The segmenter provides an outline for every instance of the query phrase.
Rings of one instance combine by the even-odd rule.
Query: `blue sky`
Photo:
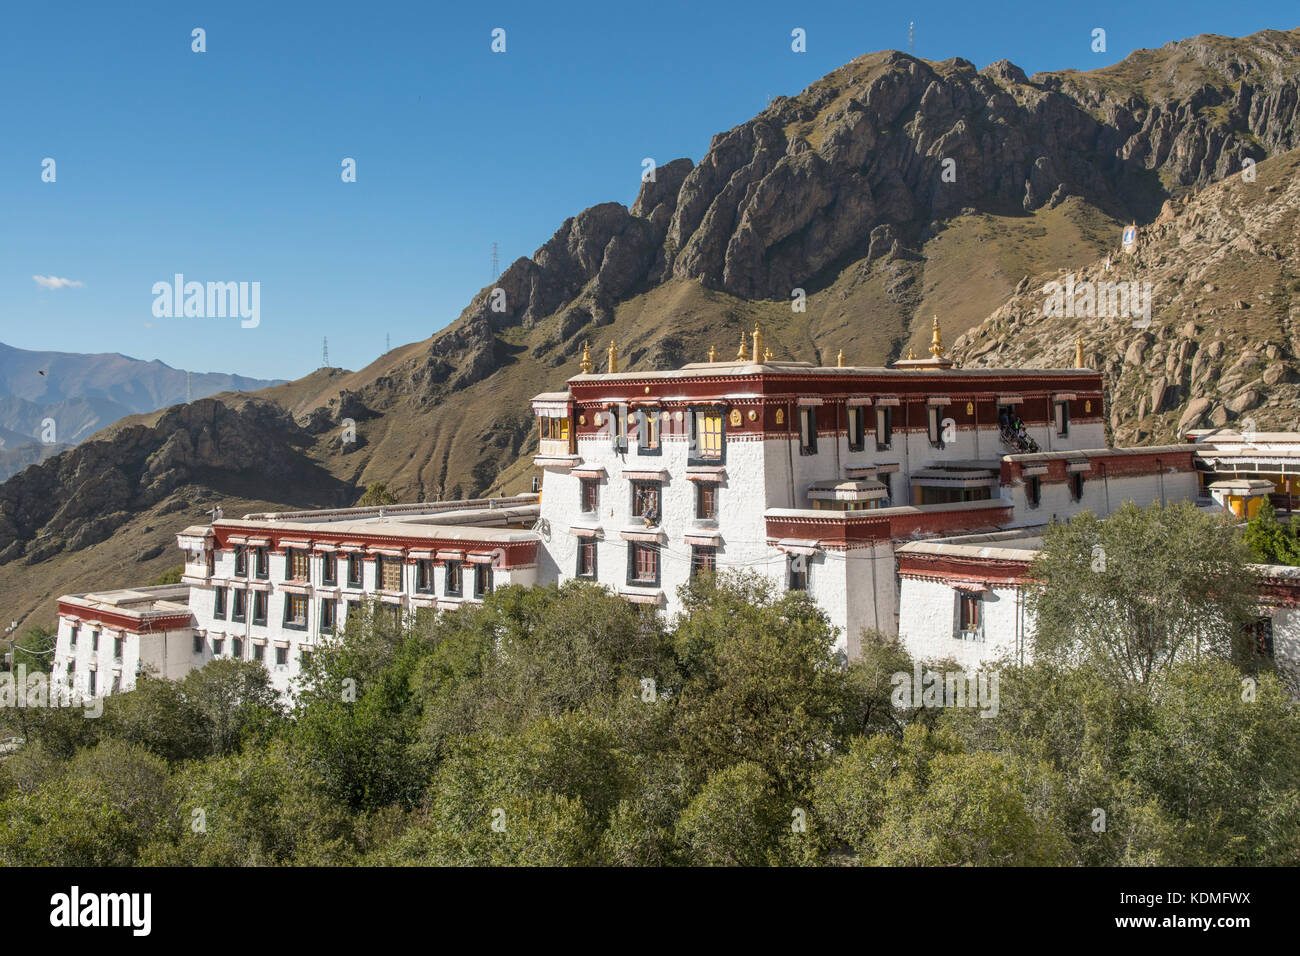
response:
[[[293,378],[321,365],[321,338],[328,335],[331,365],[360,369],[385,349],[426,337],[451,321],[491,276],[491,243],[499,243],[501,265],[533,252],[569,216],[600,201],[634,201],[644,158],[700,160],[713,134],[749,119],[774,95],[791,95],[858,54],[906,46],[908,21],[916,22],[916,55],[937,60],[959,55],[981,66],[1004,57],[1027,70],[1104,67],[1137,49],[1204,32],[1237,35],[1300,24],[1295,3],[1154,2],[1085,4],[932,2],[923,4],[745,2],[711,3],[338,3],[174,2],[10,4],[0,38],[0,137],[0,340],[21,348],[119,352],[194,370]],[[152,286],[180,272],[189,280],[261,282],[260,325],[245,329],[237,319],[154,317]],[[1090,51],[1094,27],[1107,29],[1107,53]],[[70,279],[80,286],[45,289],[35,275]],[[791,30],[806,30],[807,53],[791,52]],[[506,53],[491,52],[491,30],[506,29]],[[340,181],[343,158],[357,161],[357,182]],[[191,52],[194,27],[206,30],[206,53]],[[41,182],[44,158],[55,159],[56,182]]]

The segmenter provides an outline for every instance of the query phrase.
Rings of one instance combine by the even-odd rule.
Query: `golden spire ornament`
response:
[[[937,315],[933,317],[932,334],[932,342],[929,350],[931,354],[937,358],[943,356],[945,349],[942,343]]]
[[[740,332],[740,342],[738,352],[736,357],[738,361],[742,361],[746,360],[748,356],[747,351],[747,337],[743,327]]]
[[[764,353],[764,362],[770,362],[774,357],[771,348],[765,348]]]
[[[711,345],[709,349],[708,358],[708,362],[713,363],[717,362],[717,355],[716,348]]]
[[[1085,368],[1083,345],[1083,338],[1081,332],[1076,335],[1075,348],[1075,368]]]
[[[589,342],[584,342],[582,358],[580,363],[580,367],[582,374],[591,374],[594,368],[592,360],[590,346]]]
[[[906,357],[908,361],[916,361],[914,350],[910,345],[908,351],[907,357]]]
[[[845,367],[844,358],[844,353],[842,349],[839,349],[837,356],[837,363],[836,367],[842,368]]]
[[[611,339],[608,351],[608,373],[614,373],[618,372],[618,356],[615,342]]]
[[[762,333],[757,322],[756,322],[752,336],[752,361],[756,364],[761,364],[764,360],[763,337]]]

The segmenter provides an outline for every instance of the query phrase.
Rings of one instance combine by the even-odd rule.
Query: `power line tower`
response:
[[[914,21],[909,22],[908,39],[908,47],[909,55],[914,55]]]
[[[327,337],[323,337],[323,368],[329,368],[328,345],[328,341]]]
[[[498,243],[493,241],[492,248],[492,281],[496,282],[499,276],[499,266]]]

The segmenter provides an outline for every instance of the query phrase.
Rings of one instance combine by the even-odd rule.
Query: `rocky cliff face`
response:
[[[1271,430],[1300,430],[1300,156],[1298,149],[1260,164],[1251,183],[1236,175],[1183,200],[1171,200],[1153,225],[1140,231],[1137,252],[1130,256],[1117,250],[1109,257],[1072,272],[1074,315],[1054,314],[1047,283],[1059,283],[1064,300],[1067,275],[1062,272],[1027,278],[1015,295],[985,321],[954,343],[954,357],[963,364],[977,366],[1073,366],[1076,338],[1083,341],[1086,364],[1105,371],[1112,438],[1120,444],[1173,440],[1192,428],[1225,426]],[[1150,286],[1150,315],[1111,314],[1109,288],[1100,309],[1102,283],[1123,283],[1129,295]],[[1083,296],[1085,290],[1095,298],[1090,307]]]
[[[266,402],[248,402],[236,410],[212,398],[166,410],[155,425],[125,428],[111,439],[91,441],[19,473],[0,487],[0,565],[21,559],[34,564],[62,551],[83,549],[104,540],[136,513],[155,506],[179,490],[228,485],[233,478],[267,490],[265,497],[276,498],[278,489],[292,484],[298,493],[312,498],[335,483],[302,453],[306,442],[299,428],[283,410]]]

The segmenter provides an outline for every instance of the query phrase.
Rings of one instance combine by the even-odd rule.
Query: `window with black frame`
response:
[[[799,439],[799,450],[801,455],[809,456],[817,454],[817,429],[816,406],[801,406],[798,411]]]
[[[692,546],[691,563],[691,576],[694,577],[702,573],[712,574],[716,573],[716,556],[717,550],[715,546],[697,546]]]
[[[638,452],[642,455],[661,455],[661,421],[659,408],[648,408],[638,410],[637,418]]]
[[[347,583],[349,587],[361,588],[363,585],[363,564],[361,555],[355,554],[349,554],[347,557]]]
[[[718,485],[711,482],[701,482],[697,484],[696,495],[696,519],[716,521],[718,516]]]
[[[416,565],[416,590],[421,593],[431,593],[435,590],[434,581],[434,562],[430,559],[419,559]]]
[[[593,514],[598,510],[599,491],[597,478],[581,478],[580,483],[580,508],[583,513]]]
[[[578,541],[576,576],[580,578],[595,579],[597,575],[597,546],[595,540],[587,538],[583,538]]]
[[[892,407],[878,407],[876,411],[876,422],[875,439],[877,451],[889,450],[892,443]]]
[[[493,592],[493,565],[477,562],[474,566],[474,597],[481,598]]]
[[[444,593],[449,596],[462,596],[462,577],[463,567],[462,562],[455,560],[448,560],[445,564],[445,572]]]
[[[853,452],[862,452],[865,447],[865,428],[866,410],[860,406],[849,406],[846,411],[848,451]]]
[[[658,524],[660,519],[661,497],[661,482],[646,480],[633,480],[632,485],[632,515],[642,519],[648,527]]]
[[[722,464],[725,460],[725,437],[724,410],[720,405],[693,409],[691,413],[691,451],[688,457],[690,463],[710,465]]]
[[[660,578],[660,550],[658,545],[644,542],[630,542],[628,552],[629,558],[628,583],[632,585],[647,586],[658,586]]]

